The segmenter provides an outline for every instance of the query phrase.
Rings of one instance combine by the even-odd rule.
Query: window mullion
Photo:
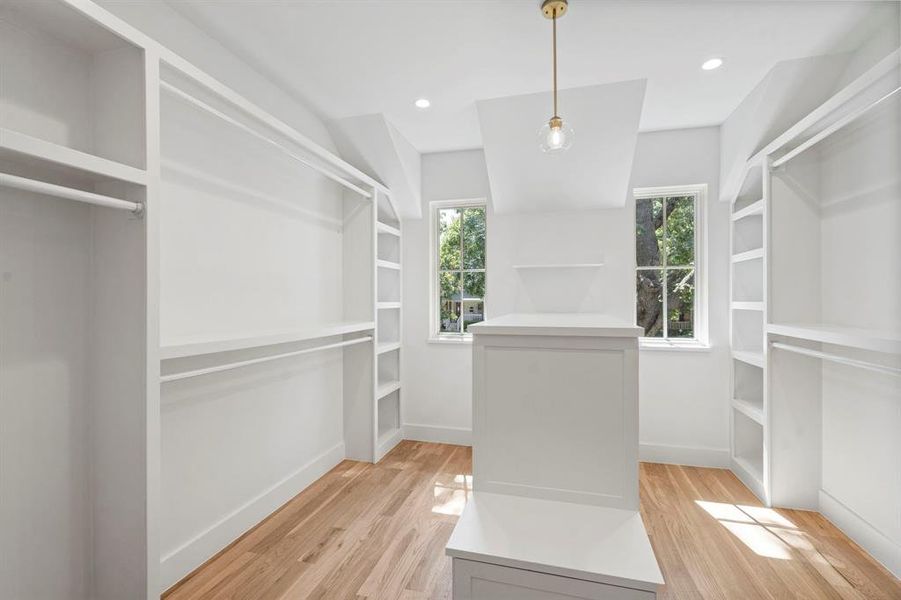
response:
[[[460,314],[458,320],[459,334],[463,336],[464,332],[463,322],[464,316],[463,310],[464,296],[464,279],[463,270],[465,265],[464,260],[464,242],[465,212],[464,208],[459,209],[460,221],[460,237],[459,241],[460,249],[459,282],[460,304]]]
[[[667,245],[668,241],[667,236],[667,198],[663,197],[662,212],[663,221],[662,225],[663,231],[663,257],[662,261],[663,267],[663,279],[662,283],[663,287],[662,294],[663,320],[663,334],[664,339],[669,339],[668,328],[668,275],[667,264],[668,260]]]

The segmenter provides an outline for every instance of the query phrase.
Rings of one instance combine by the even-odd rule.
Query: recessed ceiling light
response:
[[[416,107],[421,109],[425,109],[430,107],[431,103],[428,99],[424,98],[419,98],[414,103]]]
[[[707,71],[716,69],[723,65],[723,61],[721,58],[712,58],[705,61],[701,66],[702,69]]]

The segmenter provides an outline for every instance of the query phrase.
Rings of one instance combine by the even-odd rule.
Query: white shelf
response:
[[[400,349],[401,345],[399,342],[395,342],[391,343],[382,343],[378,344],[377,349],[377,354],[381,355],[390,352]]]
[[[0,128],[0,159],[4,159],[48,166],[59,171],[68,172],[82,177],[86,176],[92,180],[117,180],[146,186],[147,178],[146,171],[27,135],[10,129]]]
[[[376,392],[376,398],[381,399],[395,391],[399,390],[401,387],[401,381],[391,381],[378,385]]]
[[[764,368],[765,364],[765,355],[761,352],[746,351],[732,350],[732,357],[735,359],[750,365]]]
[[[757,311],[764,311],[764,303],[759,301],[733,301],[730,307],[734,310]]]
[[[378,221],[377,224],[377,230],[379,233],[383,233],[395,236],[400,238],[400,231],[399,229]]]
[[[382,268],[396,270],[400,270],[402,266],[398,263],[390,261],[380,259],[376,261],[379,268]]]
[[[751,250],[732,255],[732,262],[736,263],[759,259],[763,259],[763,248],[758,248]]]
[[[760,199],[740,210],[733,213],[731,217],[732,221],[737,221],[750,216],[759,215],[763,213],[765,205],[764,200]]]
[[[762,407],[746,400],[734,398],[732,400],[732,407],[754,421],[761,425],[764,425],[764,415]]]
[[[185,338],[162,344],[160,348],[160,358],[163,360],[238,350],[288,343],[305,341],[341,335],[374,330],[374,322],[360,322],[336,323],[320,327],[300,330],[274,332],[245,336],[213,336]]]
[[[446,546],[446,552],[450,557],[506,566],[527,571],[538,571],[576,580],[599,583],[614,591],[579,594],[582,598],[634,598],[651,597],[664,581],[640,513],[636,510],[631,510],[481,491],[477,489],[468,502]],[[564,594],[528,594],[529,598],[551,597],[563,598]],[[512,593],[502,595],[506,598],[521,597]],[[489,593],[481,597],[500,597]]]
[[[892,354],[901,354],[901,333],[893,333],[880,329],[868,329],[826,324],[808,323],[783,323],[767,325],[767,332],[772,334],[837,345]]]
[[[513,265],[513,269],[519,270],[536,269],[592,269],[604,267],[603,261],[599,263],[563,263],[541,264],[529,264]]]
[[[381,310],[394,309],[401,309],[401,302],[377,302],[377,309]]]

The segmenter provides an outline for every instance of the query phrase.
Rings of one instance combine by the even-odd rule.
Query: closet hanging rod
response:
[[[281,144],[202,101],[166,81],[160,81],[160,88],[205,111],[257,138],[273,146],[293,159],[366,198],[372,198],[372,194],[364,189],[322,167],[293,152]]]
[[[852,366],[871,371],[894,375],[901,375],[901,369],[840,356],[820,351],[784,343],[780,342],[771,342],[772,347],[800,354],[833,362]]]
[[[824,129],[778,159],[772,161],[772,168],[779,167],[829,136],[843,128],[893,96],[901,90],[901,85],[869,104],[859,108]]]
[[[12,188],[100,206],[115,209],[127,210],[137,215],[142,215],[144,204],[133,202],[81,190],[8,174],[0,172],[0,186]]]
[[[372,341],[371,335],[335,343],[308,348],[301,350],[267,356],[205,368],[160,376],[160,381],[163,383],[201,376],[235,369],[260,363],[292,357],[328,349],[340,348]]]

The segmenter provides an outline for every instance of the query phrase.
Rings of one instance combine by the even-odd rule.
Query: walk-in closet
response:
[[[809,2],[552,0],[414,1],[0,0],[0,600],[686,600],[824,599],[891,600],[901,595],[901,1]]]

